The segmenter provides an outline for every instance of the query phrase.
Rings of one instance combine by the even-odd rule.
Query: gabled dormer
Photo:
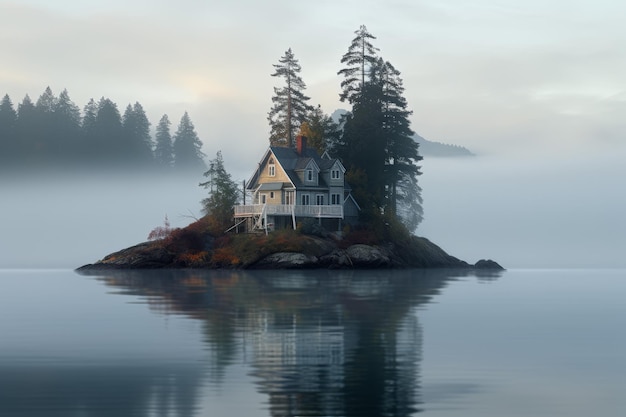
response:
[[[299,158],[294,169],[300,180],[304,186],[319,186],[319,178],[320,168],[313,158]]]

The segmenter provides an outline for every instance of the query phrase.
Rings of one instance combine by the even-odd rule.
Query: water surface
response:
[[[459,271],[126,271],[85,276],[64,270],[1,270],[0,275],[0,416],[369,416],[529,416],[619,416],[626,407],[626,336],[622,326],[626,315],[626,270],[517,270],[479,276]]]

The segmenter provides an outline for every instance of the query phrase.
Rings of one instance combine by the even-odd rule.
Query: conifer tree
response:
[[[178,169],[204,169],[206,166],[203,160],[204,155],[201,150],[202,144],[195,130],[195,128],[187,112],[185,112],[180,121],[175,134],[173,147],[174,151],[174,166]]]
[[[418,163],[421,159],[410,125],[411,112],[403,95],[404,89],[400,73],[394,66],[375,55],[376,49],[368,41],[375,38],[362,26],[342,62],[353,66],[339,71],[347,77],[342,83],[342,100],[347,100],[353,105],[352,111],[345,116],[342,135],[332,149],[342,160],[348,171],[346,176],[353,187],[355,196],[364,210],[364,215],[378,216],[382,212],[391,217],[400,219],[412,231],[422,219],[421,190],[416,179],[420,174]]]
[[[123,128],[127,157],[135,162],[144,163],[151,162],[153,158],[152,155],[152,140],[150,134],[150,124],[143,108],[137,101],[134,105],[128,105],[122,118],[122,128]]]
[[[37,125],[36,108],[29,95],[27,94],[19,105],[17,110],[16,133],[16,149],[19,154],[29,160],[36,148],[35,139],[38,132]]]
[[[35,105],[35,109],[32,141],[33,141],[33,146],[30,150],[31,155],[36,158],[38,163],[45,161],[49,161],[51,154],[58,154],[60,146],[59,142],[60,138],[53,133],[51,126],[53,126],[54,110],[56,106],[57,100],[50,87],[47,87],[38,99]]]
[[[209,168],[203,175],[209,179],[199,185],[209,190],[209,197],[202,200],[205,214],[210,215],[213,222],[213,227],[215,231],[225,231],[230,224],[233,218],[233,208],[239,197],[239,191],[237,185],[232,179],[230,175],[225,169],[221,151],[218,151],[215,158],[209,162]]]
[[[370,68],[376,61],[378,48],[374,47],[370,40],[377,38],[369,33],[365,25],[361,25],[359,29],[353,33],[357,35],[352,41],[347,51],[341,59],[341,63],[348,66],[338,71],[338,75],[343,75],[345,79],[341,83],[342,91],[340,95],[340,100],[353,104],[365,85],[367,80],[367,76],[370,72]]]
[[[285,82],[284,86],[280,88],[275,87],[272,99],[273,105],[268,115],[268,119],[270,126],[270,144],[273,146],[279,146],[294,147],[294,137],[301,123],[306,120],[307,112],[311,111],[312,107],[306,102],[310,99],[303,93],[307,86],[299,75],[301,68],[290,47],[280,59],[278,64],[274,64],[275,72],[270,76],[283,78]]]
[[[166,113],[164,114],[160,120],[156,128],[156,136],[155,159],[156,164],[161,167],[171,168],[174,161],[173,150],[173,145],[170,130],[171,123]]]
[[[0,103],[0,158],[3,164],[17,156],[17,135],[16,131],[17,113],[8,94],[5,95]]]
[[[56,137],[55,141],[60,148],[60,158],[64,160],[70,160],[76,157],[80,152],[80,134],[81,116],[79,107],[72,101],[66,88],[60,94],[54,105],[53,112],[53,126],[49,126],[52,135]]]
[[[95,127],[95,144],[94,149],[98,158],[106,161],[109,163],[117,163],[126,156],[124,154],[126,149],[123,137],[122,122],[120,114],[117,106],[114,102],[107,98],[102,97],[99,101]]]
[[[81,148],[81,153],[89,159],[94,159],[97,151],[97,133],[96,135],[97,122],[98,106],[94,99],[90,97],[90,99],[83,109],[83,116],[81,126],[82,139]]]

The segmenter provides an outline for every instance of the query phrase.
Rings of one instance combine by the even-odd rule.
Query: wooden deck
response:
[[[339,218],[343,219],[343,205],[281,205],[259,204],[257,205],[236,205],[234,208],[234,216],[237,218],[257,216],[261,215],[266,216],[288,216],[322,218]]]

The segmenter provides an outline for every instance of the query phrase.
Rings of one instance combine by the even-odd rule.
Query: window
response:
[[[331,179],[340,179],[340,170],[336,169],[333,169],[331,172]]]
[[[293,192],[286,192],[285,195],[285,203],[286,205],[290,205],[294,204]]]
[[[316,195],[316,205],[324,205],[324,195],[320,194]]]
[[[307,194],[302,194],[301,197],[301,204],[304,205],[309,205],[310,203],[310,196]]]
[[[267,195],[263,194],[261,196],[261,204],[266,204],[266,196]]]
[[[340,205],[341,203],[341,195],[339,194],[331,194],[331,204],[334,205]]]
[[[313,170],[309,169],[306,170],[306,175],[307,181],[313,181]]]
[[[268,174],[270,177],[274,177],[276,172],[275,167],[275,162],[273,158],[270,158],[268,162]]]
[[[271,191],[270,194],[270,199],[274,199],[275,193],[274,195],[274,191]]]

